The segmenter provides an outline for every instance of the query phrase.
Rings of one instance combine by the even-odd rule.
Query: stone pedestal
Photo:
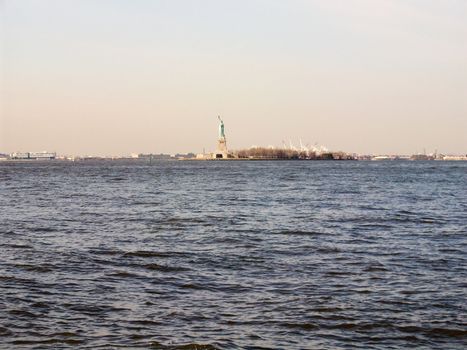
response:
[[[226,141],[225,137],[218,140],[218,144],[217,149],[214,155],[214,158],[219,159],[224,159],[228,158],[228,153]]]

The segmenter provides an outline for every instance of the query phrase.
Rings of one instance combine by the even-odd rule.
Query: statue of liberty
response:
[[[219,139],[221,140],[225,140],[225,138],[224,123],[220,116],[218,116],[219,122],[220,120],[219,129]]]
[[[220,116],[218,116],[219,122],[219,134],[217,150],[215,154],[214,154],[216,159],[224,159],[229,157],[228,151],[227,148],[227,144],[225,136],[225,132],[224,123]]]

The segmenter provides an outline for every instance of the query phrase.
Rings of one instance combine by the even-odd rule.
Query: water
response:
[[[467,228],[467,163],[461,162],[157,162],[153,164],[85,163],[0,163],[0,348],[45,348],[110,349],[120,347],[176,349],[402,349],[411,348],[462,349],[467,346]]]

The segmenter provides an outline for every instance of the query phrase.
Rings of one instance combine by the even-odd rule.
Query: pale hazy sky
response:
[[[65,154],[89,154],[112,155],[140,152],[198,152],[216,149],[217,115],[223,116],[228,144],[233,149],[259,145],[280,145],[285,141],[322,144],[333,150],[364,153],[411,153],[437,151],[447,153],[467,153],[467,0],[219,0],[0,0],[1,43],[0,120],[0,152],[49,150]]]

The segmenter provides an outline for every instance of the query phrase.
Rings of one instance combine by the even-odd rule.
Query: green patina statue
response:
[[[219,139],[225,139],[224,124],[223,120],[222,120],[219,115],[218,118],[220,122],[219,127]]]

